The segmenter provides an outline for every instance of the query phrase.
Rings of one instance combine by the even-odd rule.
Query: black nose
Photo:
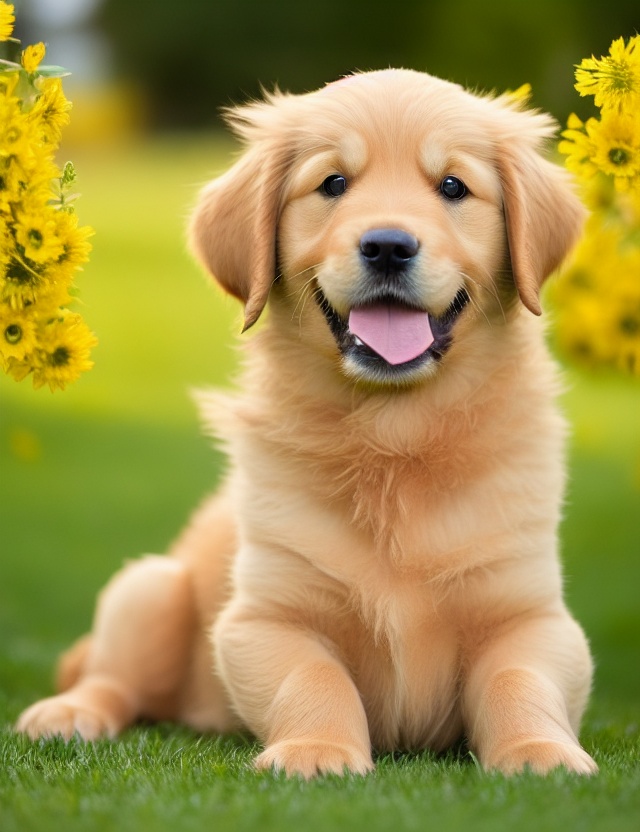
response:
[[[372,229],[363,234],[360,241],[360,251],[365,262],[371,267],[377,271],[385,273],[403,270],[408,266],[419,250],[419,242],[414,236],[400,229],[386,229]]]

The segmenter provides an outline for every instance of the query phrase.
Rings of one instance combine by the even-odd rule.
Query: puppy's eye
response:
[[[331,175],[324,180],[320,189],[325,195],[332,197],[339,197],[344,193],[347,187],[347,183],[345,177],[341,175]]]
[[[442,181],[440,185],[440,191],[444,197],[450,200],[460,200],[468,193],[467,188],[463,181],[454,176],[446,176]]]

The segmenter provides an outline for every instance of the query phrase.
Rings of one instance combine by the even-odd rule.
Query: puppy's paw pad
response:
[[[16,725],[16,731],[26,734],[32,739],[60,736],[67,741],[76,735],[85,740],[93,740],[105,736],[113,736],[114,731],[107,716],[92,708],[84,707],[70,700],[64,694],[39,701],[22,713]]]
[[[578,744],[539,740],[531,740],[512,746],[498,758],[496,762],[489,767],[510,775],[522,772],[527,769],[537,774],[546,774],[555,769],[562,767],[571,772],[583,775],[592,775],[598,772],[598,767],[594,760]]]
[[[373,770],[374,767],[369,752],[364,752],[351,744],[341,744],[312,740],[289,740],[279,742],[267,747],[255,760],[255,767],[260,770],[273,768],[277,771],[283,771],[289,776],[297,775],[309,779],[320,774],[331,773],[341,775],[348,773],[364,775]]]

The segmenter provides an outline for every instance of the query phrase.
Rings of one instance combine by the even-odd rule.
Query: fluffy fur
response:
[[[205,502],[167,557],[149,556],[124,568],[101,594],[93,630],[60,661],[60,693],[27,709],[17,727],[30,735],[113,735],[139,717],[175,719],[204,730],[250,729],[266,745],[255,764],[309,777],[319,772],[370,771],[373,749],[445,748],[464,734],[484,767],[513,774],[528,766],[541,774],[559,765],[584,774],[597,768],[576,740],[591,681],[591,659],[583,633],[564,607],[556,538],[564,485],[564,423],[555,406],[556,372],[544,346],[538,295],[541,284],[566,255],[579,234],[583,214],[562,173],[538,153],[554,127],[548,116],[523,110],[508,98],[479,97],[425,74],[394,70],[362,74],[302,96],[279,95],[233,110],[228,119],[247,145],[241,160],[203,192],[191,226],[192,249],[221,285],[244,303],[247,328],[270,306],[263,326],[248,341],[239,393],[202,395],[204,421],[227,445],[231,469],[221,492]],[[339,343],[325,311],[342,321],[370,283],[358,242],[369,229],[398,228],[414,236],[421,247],[407,277],[415,302],[435,319],[446,320],[457,292],[464,291],[469,301],[455,318],[446,348],[410,367],[371,369],[352,342]],[[447,174],[464,179],[470,194],[456,202],[444,198],[438,185]],[[321,183],[333,173],[345,176],[348,190],[336,199],[321,192]]]

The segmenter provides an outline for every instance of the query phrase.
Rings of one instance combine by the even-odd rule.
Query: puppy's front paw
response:
[[[104,736],[114,737],[118,730],[109,715],[93,707],[83,706],[72,700],[65,693],[39,701],[23,712],[17,721],[16,730],[27,735],[32,739],[60,736],[67,740],[76,735],[85,740],[94,740]]]
[[[260,769],[269,769],[282,770],[289,776],[298,775],[307,780],[320,774],[331,773],[342,775],[349,773],[363,775],[373,770],[374,766],[369,752],[365,752],[350,744],[338,744],[316,740],[301,739],[282,741],[268,746],[255,760],[255,768]]]
[[[592,775],[598,772],[598,767],[594,760],[581,747],[574,743],[543,740],[529,740],[512,746],[499,753],[494,760],[487,763],[487,768],[497,770],[509,775],[516,774],[528,769],[537,774],[546,774],[556,768],[563,767],[572,772],[583,775]]]

